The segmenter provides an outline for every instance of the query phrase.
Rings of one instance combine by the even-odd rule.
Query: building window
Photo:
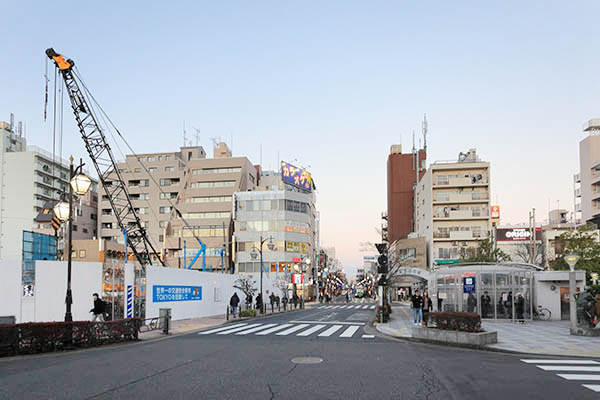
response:
[[[216,168],[198,169],[194,169],[192,170],[192,174],[196,175],[197,174],[201,174],[222,173],[232,173],[241,172],[241,167],[232,167],[230,168]]]
[[[139,200],[149,200],[149,194],[147,193],[143,193],[139,194]]]
[[[159,221],[159,227],[162,228],[166,228],[168,224],[168,221]]]
[[[175,171],[175,167],[173,166],[168,166],[166,167],[165,168],[165,172],[171,172]]]
[[[88,233],[88,229],[86,228],[84,228],[82,229],[83,233]]]
[[[134,173],[140,173],[141,172],[141,168],[134,168]]]
[[[249,174],[249,179],[251,183],[254,183],[255,181],[255,179],[253,175]]]
[[[85,258],[86,256],[86,250],[79,250],[79,258]]]
[[[185,202],[188,203],[201,203],[222,202],[231,202],[232,200],[232,196],[210,196],[206,197],[191,197],[186,199]]]
[[[170,199],[176,199],[178,194],[177,192],[173,192],[167,193],[161,192],[159,196],[159,197],[161,200]]]
[[[168,186],[172,185],[180,183],[179,182],[179,178],[161,178],[160,181],[160,186]]]
[[[234,187],[236,182],[234,181],[214,181],[212,182],[195,182],[191,184],[192,189],[193,188],[208,188],[227,187]]]
[[[190,213],[184,213],[183,216],[184,219],[208,219],[213,218],[217,219],[226,218],[230,218],[230,212],[194,212]]]
[[[73,227],[73,231],[78,231],[78,226],[74,224]]]
[[[148,170],[150,173],[156,172],[158,168],[156,167],[149,167]]]
[[[161,234],[159,236],[159,242],[163,242],[164,240],[164,236],[165,235]]]
[[[161,206],[159,209],[159,213],[162,214],[167,214],[171,212],[171,207],[169,206]]]

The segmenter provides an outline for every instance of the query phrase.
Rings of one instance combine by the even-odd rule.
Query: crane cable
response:
[[[161,188],[161,187],[137,154],[132,147],[124,137],[111,119],[98,102],[90,91],[82,78],[81,74],[75,65],[73,72],[80,82],[86,93],[92,101],[98,108],[103,119],[105,117],[132,154],[140,164],[153,182],[158,188],[161,193],[166,193]],[[167,200],[185,226],[189,228],[191,226],[183,216],[183,214],[174,206],[176,205],[168,197]],[[189,229],[196,240],[200,239],[195,233],[193,229]],[[108,129],[115,140],[115,143],[120,152],[120,149],[112,132]]]

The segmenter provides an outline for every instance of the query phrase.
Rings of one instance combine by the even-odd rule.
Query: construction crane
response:
[[[53,48],[46,49],[46,54],[54,63],[63,78],[75,118],[87,151],[93,163],[118,225],[122,232],[126,242],[144,271],[145,265],[150,262],[152,256],[165,266],[164,261],[152,245],[135,209],[125,183],[117,165],[109,144],[99,123],[98,117],[87,96],[89,92],[80,77],[74,70],[74,62],[70,59],[65,59],[62,55],[55,52]]]

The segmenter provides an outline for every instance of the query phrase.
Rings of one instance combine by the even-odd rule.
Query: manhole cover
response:
[[[322,358],[314,357],[296,357],[291,360],[293,363],[298,364],[317,364],[322,362],[323,360]]]

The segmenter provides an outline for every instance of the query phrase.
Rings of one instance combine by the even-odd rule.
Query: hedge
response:
[[[482,332],[481,325],[481,319],[479,315],[475,313],[463,312],[429,312],[427,315],[427,326],[430,328],[435,328],[445,330],[455,330],[465,332]]]
[[[42,323],[0,324],[0,356],[9,356],[21,354],[30,354],[55,351],[67,348],[82,348],[114,343],[137,340],[139,328],[141,323],[139,318],[133,318],[103,322],[80,321],[70,322],[56,322]]]

